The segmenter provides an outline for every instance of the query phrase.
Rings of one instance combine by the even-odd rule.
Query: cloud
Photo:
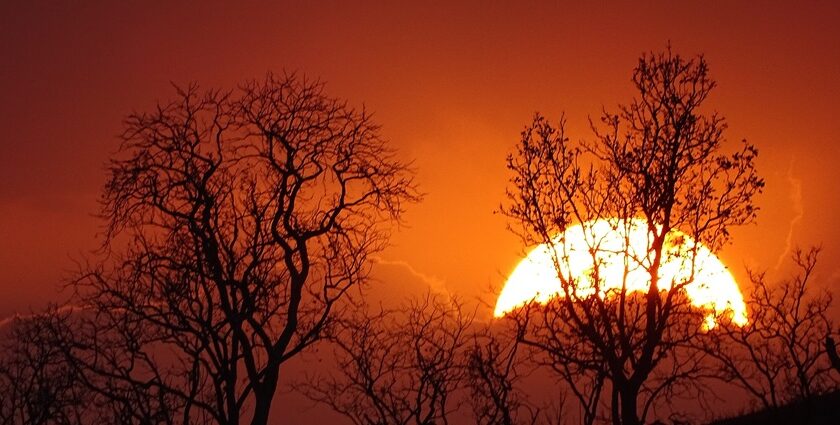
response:
[[[384,305],[395,305],[413,297],[418,297],[428,293],[438,294],[448,299],[452,296],[444,280],[440,278],[423,273],[406,261],[400,260],[389,260],[378,257],[372,258],[374,265],[372,272],[373,281],[365,291],[366,300],[372,304],[380,303]]]
[[[795,229],[801,221],[805,215],[802,191],[802,179],[795,177],[793,173],[794,165],[794,160],[792,159],[788,169],[786,177],[790,187],[790,200],[794,215],[789,223],[788,230],[785,241],[785,247],[783,251],[780,255],[775,266],[775,270],[779,270],[782,264],[788,259],[793,248],[793,240]]]
[[[388,260],[377,256],[372,258],[373,266],[371,283],[364,291],[366,301],[371,304],[380,304],[384,306],[396,307],[412,298],[419,298],[429,293],[439,295],[448,300],[452,299],[452,295],[443,279],[420,272],[416,268],[406,261],[400,260]],[[86,309],[80,305],[66,304],[59,306],[49,307],[42,311],[37,311],[26,314],[17,313],[4,318],[0,318],[0,330],[18,320],[27,320],[52,311],[60,313],[74,313]]]
[[[1,329],[19,320],[27,320],[41,316],[48,313],[68,313],[72,314],[84,309],[84,307],[77,305],[68,304],[55,307],[50,307],[40,312],[34,312],[27,314],[22,314],[16,313],[10,316],[4,318],[0,318],[0,329]]]

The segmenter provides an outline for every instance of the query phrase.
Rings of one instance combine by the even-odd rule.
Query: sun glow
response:
[[[537,246],[521,261],[508,278],[496,304],[494,315],[499,317],[531,301],[544,303],[557,296],[565,296],[559,276],[571,284],[570,293],[577,297],[588,297],[597,290],[593,280],[594,266],[597,262],[601,285],[597,287],[600,297],[608,296],[621,290],[623,280],[628,292],[648,290],[650,276],[646,269],[653,259],[648,249],[652,240],[645,221],[639,220],[599,220],[570,227],[562,234],[555,238],[553,251],[547,244]],[[714,327],[716,315],[731,311],[733,324],[742,325],[747,323],[746,308],[738,285],[723,263],[705,246],[679,231],[673,231],[666,238],[662,264],[659,270],[659,288],[665,290],[684,283],[685,293],[693,305],[709,312],[705,320],[706,327]],[[558,267],[554,266],[556,254]]]

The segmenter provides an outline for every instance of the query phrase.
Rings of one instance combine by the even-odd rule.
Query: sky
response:
[[[36,309],[62,296],[58,291],[81,259],[96,247],[101,224],[95,216],[106,161],[116,148],[122,120],[129,112],[146,110],[173,95],[172,83],[228,88],[270,72],[294,71],[326,81],[328,93],[374,111],[383,133],[406,159],[414,159],[425,201],[410,210],[382,260],[402,265],[429,283],[466,296],[479,296],[500,285],[522,255],[523,245],[506,229],[507,221],[495,212],[503,198],[507,177],[503,160],[536,110],[555,120],[565,111],[572,139],[590,138],[586,119],[631,97],[630,73],[640,53],[671,46],[684,55],[704,54],[719,85],[707,105],[728,118],[730,142],[746,138],[760,148],[759,168],[767,182],[758,223],[735,232],[734,243],[721,254],[738,278],[746,267],[782,271],[789,247],[822,244],[824,251],[820,272],[826,285],[835,284],[840,273],[840,232],[833,215],[840,201],[838,182],[840,65],[839,7],[831,2],[707,4],[696,2],[580,6],[560,3],[442,2],[345,4],[336,2],[221,3],[195,7],[184,2],[86,2],[79,4],[34,1],[3,3],[0,8],[0,234],[0,316]]]
[[[106,178],[104,166],[116,147],[124,116],[134,111],[144,111],[173,96],[172,83],[227,88],[270,72],[293,71],[326,81],[326,92],[373,111],[383,133],[406,159],[413,159],[425,200],[408,211],[405,226],[394,233],[391,247],[381,254],[377,282],[398,293],[411,285],[486,299],[522,257],[525,248],[496,211],[503,198],[506,182],[505,157],[536,110],[556,121],[565,111],[571,138],[591,138],[586,119],[631,98],[631,70],[642,52],[663,50],[669,42],[682,55],[705,54],[718,87],[706,105],[728,118],[728,141],[748,140],[759,148],[759,171],[767,180],[757,224],[734,231],[733,242],[720,255],[741,283],[747,267],[768,271],[773,279],[787,273],[785,259],[795,246],[823,245],[823,255],[816,281],[822,287],[840,289],[840,226],[835,225],[840,196],[840,106],[840,6],[833,2],[648,2],[638,3],[488,2],[203,2],[201,7],[185,2],[4,2],[0,5],[0,317],[27,312],[67,297],[61,290],[79,260],[96,248],[102,223],[95,217],[98,196]]]
[[[759,168],[767,183],[757,224],[734,231],[733,244],[720,254],[740,281],[747,266],[783,276],[788,252],[794,246],[823,245],[819,284],[835,288],[840,278],[840,229],[833,214],[840,205],[840,169],[835,162],[840,156],[840,33],[836,30],[840,9],[834,2],[748,3],[657,2],[577,5],[556,2],[422,2],[408,3],[273,2],[202,3],[201,7],[180,2],[32,2],[0,3],[0,309],[0,317],[39,308],[66,295],[59,292],[79,260],[96,248],[102,224],[95,216],[107,160],[116,149],[123,118],[133,111],[144,111],[173,96],[172,83],[231,88],[241,81],[287,70],[323,79],[328,93],[373,111],[383,133],[406,159],[413,159],[425,200],[408,211],[406,225],[394,233],[392,246],[380,255],[384,268],[381,282],[400,276],[468,297],[485,297],[515,266],[525,249],[496,210],[503,199],[506,182],[505,157],[536,110],[556,121],[564,111],[572,139],[591,138],[586,118],[627,101],[633,93],[629,75],[641,52],[662,50],[669,42],[681,55],[705,54],[718,87],[706,105],[728,118],[728,141],[748,140],[760,149]]]

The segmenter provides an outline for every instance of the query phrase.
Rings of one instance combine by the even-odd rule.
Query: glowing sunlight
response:
[[[601,277],[599,296],[609,296],[620,291],[625,275],[627,292],[647,291],[650,279],[645,266],[652,262],[652,254],[648,254],[651,239],[645,221],[599,220],[569,227],[564,234],[557,237],[554,246],[560,267],[555,267],[554,254],[546,244],[538,246],[529,252],[509,276],[497,301],[494,316],[500,317],[532,300],[543,304],[555,296],[565,296],[558,274],[565,280],[577,283],[569,287],[578,297],[591,296],[595,290],[593,275],[595,261],[590,253],[590,246],[600,266],[598,272]],[[714,326],[715,316],[730,310],[734,324],[743,325],[747,322],[746,308],[739,287],[725,265],[704,245],[695,243],[689,236],[674,230],[666,239],[660,271],[659,287],[665,291],[673,285],[685,284],[685,291],[692,304],[709,312],[705,323],[707,327]]]

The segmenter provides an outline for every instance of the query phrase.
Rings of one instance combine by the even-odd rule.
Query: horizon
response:
[[[577,5],[542,2],[527,6],[472,1],[456,4],[393,4],[379,1],[364,6],[326,2],[246,4],[132,4],[95,2],[77,5],[40,2],[0,4],[0,92],[0,124],[6,131],[0,144],[0,265],[0,325],[72,298],[74,290],[64,288],[86,260],[97,257],[105,224],[97,215],[109,174],[106,168],[118,152],[127,117],[176,98],[174,87],[196,83],[201,89],[240,90],[243,83],[286,73],[324,83],[324,93],[370,114],[382,137],[413,170],[421,202],[408,202],[399,224],[388,229],[388,246],[371,259],[371,298],[400,305],[418,294],[435,293],[467,300],[481,320],[491,317],[497,296],[526,253],[541,241],[528,245],[507,228],[512,222],[502,208],[510,175],[505,164],[536,112],[553,125],[565,119],[565,131],[572,143],[595,140],[590,122],[636,95],[630,76],[641,55],[669,49],[686,58],[703,55],[716,86],[699,111],[725,117],[724,151],[732,152],[743,139],[757,147],[756,170],[764,180],[755,223],[731,228],[731,241],[713,250],[746,297],[750,289],[750,272],[766,272],[767,281],[775,283],[791,277],[799,270],[789,259],[797,248],[822,247],[810,286],[816,291],[840,289],[840,230],[831,213],[840,210],[840,168],[833,163],[840,157],[840,78],[839,7],[828,2],[706,5],[695,3],[652,2],[639,5]],[[299,411],[305,400],[278,396],[275,410],[290,410],[298,422],[315,413]],[[336,414],[318,406],[316,414],[337,421]],[[837,302],[827,311],[834,322],[840,320]]]

